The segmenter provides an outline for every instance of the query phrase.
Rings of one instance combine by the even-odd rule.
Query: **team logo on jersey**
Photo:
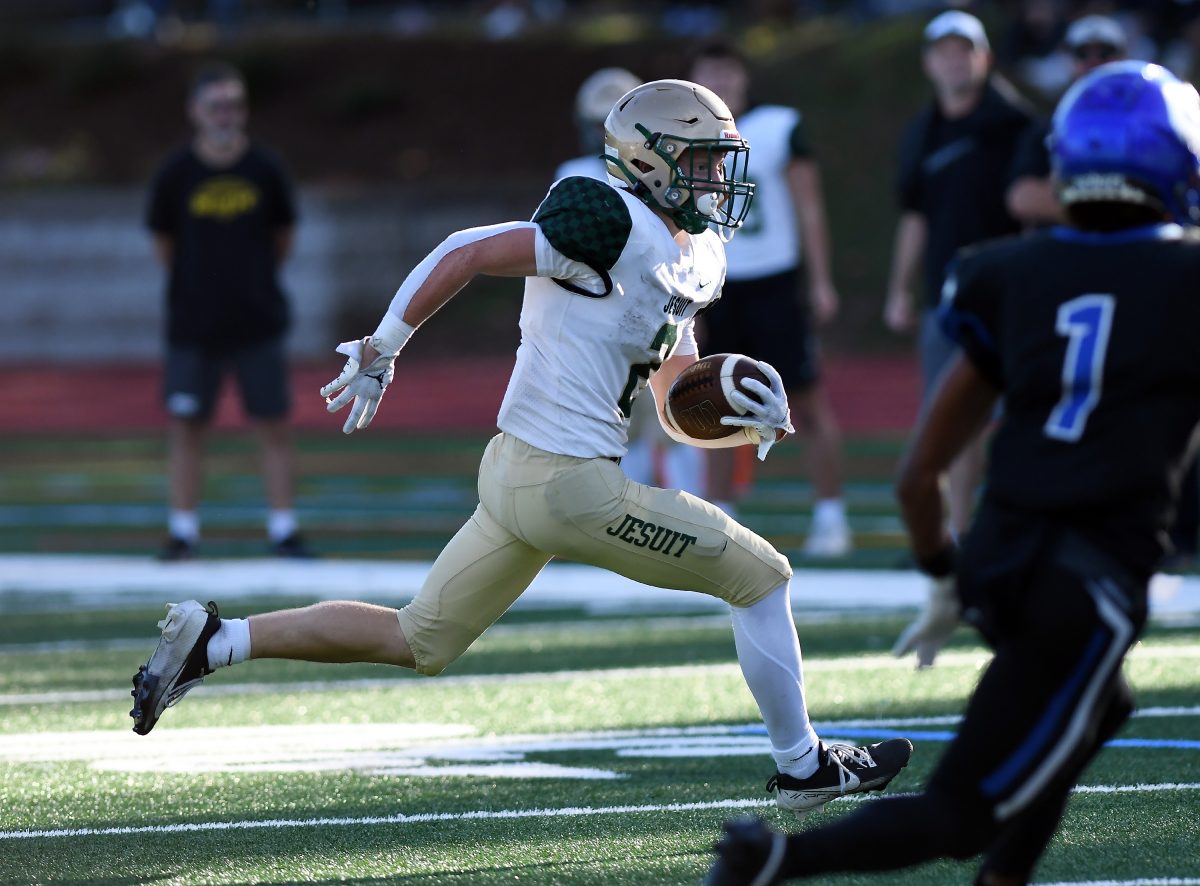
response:
[[[689,307],[694,303],[692,299],[682,295],[672,295],[665,306],[663,307],[663,313],[673,317],[680,317],[684,315]]]
[[[204,181],[192,194],[189,201],[189,209],[193,216],[214,219],[218,221],[228,221],[252,211],[259,203],[259,192],[252,182],[237,176],[219,176]]]
[[[679,558],[688,547],[696,543],[696,536],[688,534],[638,518],[626,513],[619,525],[606,527],[605,531],[608,535],[613,536],[624,542],[640,548],[646,548],[664,555]]]

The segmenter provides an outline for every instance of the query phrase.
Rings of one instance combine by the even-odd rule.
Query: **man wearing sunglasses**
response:
[[[1049,119],[1039,119],[1028,128],[1019,143],[1010,174],[1010,184],[1005,198],[1010,214],[1027,227],[1065,223],[1066,218],[1050,176],[1050,157],[1045,143],[1050,129]],[[1100,65],[1127,58],[1127,37],[1120,23],[1106,16],[1090,15],[1074,21],[1067,30],[1064,43],[1072,63],[1072,83]]]

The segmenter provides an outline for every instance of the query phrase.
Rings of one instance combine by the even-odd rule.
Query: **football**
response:
[[[753,399],[759,399],[741,386],[745,378],[753,378],[770,387],[769,380],[752,359],[740,354],[716,354],[702,358],[679,374],[669,389],[665,411],[668,419],[683,433],[695,439],[710,440],[726,437],[736,429],[720,423],[722,418],[745,415],[745,411],[730,403],[729,394],[736,386]]]

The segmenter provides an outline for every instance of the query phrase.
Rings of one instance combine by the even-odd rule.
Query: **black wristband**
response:
[[[930,557],[922,559],[917,559],[917,566],[920,571],[933,578],[940,579],[951,575],[955,572],[958,550],[956,543],[950,542]]]

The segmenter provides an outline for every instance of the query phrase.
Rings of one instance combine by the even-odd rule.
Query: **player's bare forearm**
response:
[[[470,232],[460,232],[447,239],[437,251],[447,249],[430,269],[423,262],[410,276],[429,271],[413,292],[401,319],[413,327],[419,326],[478,275],[516,277],[534,276],[537,272],[534,228],[529,226],[501,231],[492,236],[470,239]],[[462,245],[457,245],[456,237],[463,239]]]
[[[896,489],[902,515],[909,534],[914,555],[918,563],[929,560],[949,543],[939,479],[955,459],[987,424],[996,403],[999,393],[978,371],[969,359],[960,354],[947,370],[929,408],[918,424],[913,440],[901,461]]]
[[[666,428],[670,427],[665,417],[664,411],[668,392],[673,382],[684,369],[698,361],[699,357],[695,353],[685,355],[674,355],[667,359],[649,378],[649,384],[653,394],[660,423]]]

